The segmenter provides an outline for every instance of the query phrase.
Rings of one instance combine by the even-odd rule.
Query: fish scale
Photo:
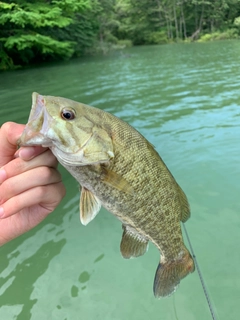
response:
[[[190,216],[190,210],[186,196],[152,145],[136,130],[125,122],[107,112],[61,97],[44,96],[33,93],[33,104],[28,123],[23,133],[20,141],[21,145],[45,145],[49,147],[62,165],[66,168],[81,185],[80,208],[80,215],[81,221],[85,226],[96,216],[102,206],[118,218],[123,224],[123,232],[120,249],[124,258],[138,257],[146,252],[148,241],[153,242],[162,254],[154,279],[154,296],[159,297],[169,296],[175,291],[182,278],[194,271],[194,262],[183,241],[180,222],[185,222]]]

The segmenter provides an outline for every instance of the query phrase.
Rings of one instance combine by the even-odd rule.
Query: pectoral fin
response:
[[[147,250],[148,246],[148,240],[131,228],[126,226],[123,226],[123,233],[120,248],[122,256],[127,259],[140,256],[144,254]]]
[[[83,187],[82,187],[80,199],[80,220],[83,225],[87,225],[91,220],[93,220],[100,210],[101,206],[101,203],[99,199],[92,193],[87,189]]]
[[[106,168],[102,168],[101,179],[102,181],[113,188],[114,188],[125,193],[132,194],[132,195],[134,194],[134,190],[128,182],[127,180],[122,177],[118,174],[113,171]]]

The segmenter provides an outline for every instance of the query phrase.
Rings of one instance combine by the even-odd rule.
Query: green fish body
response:
[[[128,124],[113,115],[101,110],[62,97],[42,96],[33,92],[33,104],[29,120],[20,140],[21,146],[40,145],[49,147],[62,165],[68,170],[81,186],[80,207],[80,219],[85,226],[96,216],[102,205],[122,222],[123,232],[120,250],[124,258],[138,257],[146,252],[149,240],[161,251],[161,258],[156,273],[154,283],[154,296],[159,297],[168,296],[175,291],[182,278],[194,271],[194,262],[183,241],[180,222],[184,222],[191,216],[187,198],[154,148],[140,133]]]

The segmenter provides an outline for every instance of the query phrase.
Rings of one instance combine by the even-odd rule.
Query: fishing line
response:
[[[173,303],[174,313],[176,320],[179,320],[177,313],[176,307],[175,296],[174,294],[173,297]]]
[[[201,283],[206,299],[208,304],[211,315],[213,320],[217,320],[216,316],[215,315],[213,307],[210,300],[209,294],[208,294],[206,286],[204,282],[203,277],[198,264],[197,259],[194,253],[193,247],[192,247],[191,243],[186,227],[184,223],[183,222],[183,227],[189,244],[192,255],[193,258],[196,266]]]

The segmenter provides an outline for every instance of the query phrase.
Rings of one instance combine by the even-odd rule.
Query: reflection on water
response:
[[[18,306],[18,309],[21,305],[21,310],[18,314],[17,319],[20,320],[26,320],[31,319],[31,310],[34,304],[37,303],[38,299],[31,299],[32,294],[34,290],[34,284],[45,272],[48,268],[50,262],[54,257],[60,253],[67,240],[62,240],[55,242],[52,240],[45,243],[32,255],[19,263],[19,258],[14,257],[15,263],[14,267],[10,272],[10,265],[7,270],[9,273],[4,277],[5,269],[2,273],[3,280],[1,286],[1,305],[4,306],[5,304],[5,311],[7,311],[6,305],[10,308],[12,306]],[[19,256],[19,250],[16,255]],[[24,295],[22,294],[22,290],[24,290]],[[2,317],[3,320],[6,317]]]
[[[64,64],[0,74],[1,123],[8,120],[26,123],[30,108],[32,90],[43,94],[58,95],[93,105],[113,113],[130,123],[149,139],[156,148],[188,196],[192,210],[192,217],[186,225],[218,319],[238,319],[240,280],[238,245],[240,241],[239,227],[240,223],[238,198],[240,190],[239,142],[240,132],[239,124],[240,70],[239,59],[240,45],[238,41],[201,44],[171,45],[128,49],[128,58],[117,51],[108,57],[83,59]],[[121,320],[125,319],[198,320],[210,320],[211,316],[196,272],[183,280],[175,296],[159,301],[153,298],[152,283],[159,257],[157,249],[151,245],[147,254],[137,259],[127,260],[122,259],[119,250],[121,235],[121,224],[114,217],[104,210],[86,227],[81,226],[79,220],[79,193],[77,183],[61,168],[62,175],[68,192],[60,207],[38,227],[19,238],[0,248],[0,319],[9,320],[46,319],[57,320],[88,319]]]

